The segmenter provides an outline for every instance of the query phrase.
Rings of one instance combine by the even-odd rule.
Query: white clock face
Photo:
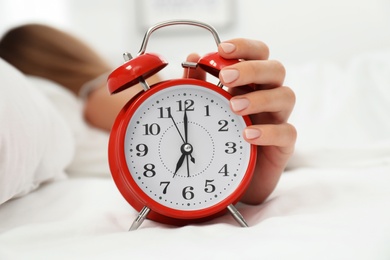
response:
[[[247,126],[243,118],[234,114],[229,107],[229,102],[223,95],[204,87],[193,85],[177,85],[156,92],[140,105],[131,118],[126,130],[124,146],[126,162],[133,179],[145,194],[158,203],[169,208],[187,211],[205,209],[221,202],[234,192],[240,184],[247,170],[249,164],[251,147],[242,137],[242,131]]]

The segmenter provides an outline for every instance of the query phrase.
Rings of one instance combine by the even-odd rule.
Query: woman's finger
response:
[[[284,81],[286,73],[284,66],[278,61],[274,60],[258,60],[254,61],[243,61],[227,67],[223,68],[220,72],[219,77],[222,84],[228,87],[232,87],[246,85],[251,83],[271,86],[281,86]]]
[[[206,73],[199,67],[195,68],[185,68],[183,74],[183,78],[192,78],[202,80],[206,80]],[[197,63],[200,57],[198,54],[193,53],[189,55],[188,54],[186,61],[188,62],[192,62]]]
[[[254,125],[247,127],[244,131],[244,137],[246,141],[252,144],[260,146],[275,146],[279,147],[284,148],[283,152],[288,153],[292,153],[293,151],[297,136],[297,132],[294,126],[285,122],[284,124],[272,125]]]
[[[229,59],[235,59],[256,60],[267,60],[269,56],[269,50],[268,46],[264,43],[260,41],[241,38],[238,38],[220,43],[218,47],[218,51],[220,55],[224,58]]]
[[[273,119],[273,123],[282,122],[286,122],[290,115],[293,108],[295,104],[296,98],[294,92],[288,87],[281,87],[277,88],[250,92],[243,95],[237,96],[232,97],[230,101],[231,109],[236,113],[240,115],[252,115],[267,112],[271,113]]]

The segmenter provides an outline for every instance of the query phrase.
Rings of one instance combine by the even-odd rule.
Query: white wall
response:
[[[304,60],[318,58],[344,59],[355,53],[373,48],[390,47],[390,5],[388,0],[333,0],[321,1],[299,0],[292,1],[284,0],[264,1],[246,0],[241,9],[240,30],[245,36],[263,39],[269,44],[278,58],[290,60]],[[254,4],[257,3],[257,8],[253,8]],[[250,26],[251,22],[255,25]]]
[[[232,18],[233,24],[227,28],[219,28],[221,39],[225,40],[234,37],[246,37],[259,39],[264,41],[271,47],[271,57],[282,61],[298,63],[316,59],[330,59],[343,61],[359,52],[373,49],[390,47],[390,0],[329,0],[323,1],[301,0],[275,0],[271,1],[259,0],[236,0],[235,13]],[[0,31],[23,22],[47,22],[71,31],[82,37],[99,50],[114,63],[121,63],[122,51],[131,51],[134,55],[138,52],[144,32],[140,30],[140,19],[142,15],[135,0],[33,0],[0,0]],[[208,32],[197,31],[188,33],[181,29],[180,35],[169,33],[156,33],[152,39],[149,50],[159,52],[169,60],[182,60],[188,52],[195,51],[202,53],[215,50],[214,42]],[[182,16],[186,18],[186,12],[182,12]]]

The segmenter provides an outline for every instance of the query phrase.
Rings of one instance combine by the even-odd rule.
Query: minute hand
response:
[[[184,111],[184,120],[183,118],[184,124],[184,129],[185,139],[185,143],[188,143],[188,119],[186,111],[186,108]]]
[[[186,111],[187,111],[185,108],[184,113],[184,117],[183,119],[184,123],[184,127],[185,143],[188,143],[188,119]],[[189,154],[192,163],[195,163],[195,158],[190,154]]]

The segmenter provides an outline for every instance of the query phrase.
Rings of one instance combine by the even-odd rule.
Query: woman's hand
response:
[[[223,68],[220,73],[220,82],[226,86],[234,97],[230,101],[232,110],[239,115],[250,115],[253,125],[244,129],[244,137],[247,142],[258,146],[258,156],[254,176],[250,185],[242,200],[247,203],[256,204],[263,202],[274,189],[289,159],[293,153],[297,134],[295,128],[287,122],[295,103],[295,95],[290,88],[283,86],[285,75],[285,69],[281,63],[273,60],[268,60],[269,54],[268,47],[262,42],[244,39],[234,39],[229,41],[221,43],[218,50],[220,55],[227,59],[242,59],[242,62]],[[254,83],[254,89],[238,87]]]
[[[218,51],[221,56],[227,59],[240,59],[240,62],[222,69],[219,76],[221,83],[228,88],[233,97],[230,102],[232,111],[240,115],[249,115],[253,125],[248,127],[244,130],[244,137],[247,142],[258,146],[257,162],[253,178],[247,190],[242,199],[243,203],[258,204],[264,201],[274,189],[293,152],[297,135],[296,130],[292,125],[288,123],[288,119],[293,109],[295,102],[295,95],[290,88],[283,86],[285,75],[285,69],[281,63],[273,60],[268,60],[269,50],[265,44],[259,41],[244,39],[233,39],[219,44]],[[205,79],[205,73],[198,69],[187,72],[190,77]],[[188,57],[188,61],[197,61],[199,57],[193,54]]]

